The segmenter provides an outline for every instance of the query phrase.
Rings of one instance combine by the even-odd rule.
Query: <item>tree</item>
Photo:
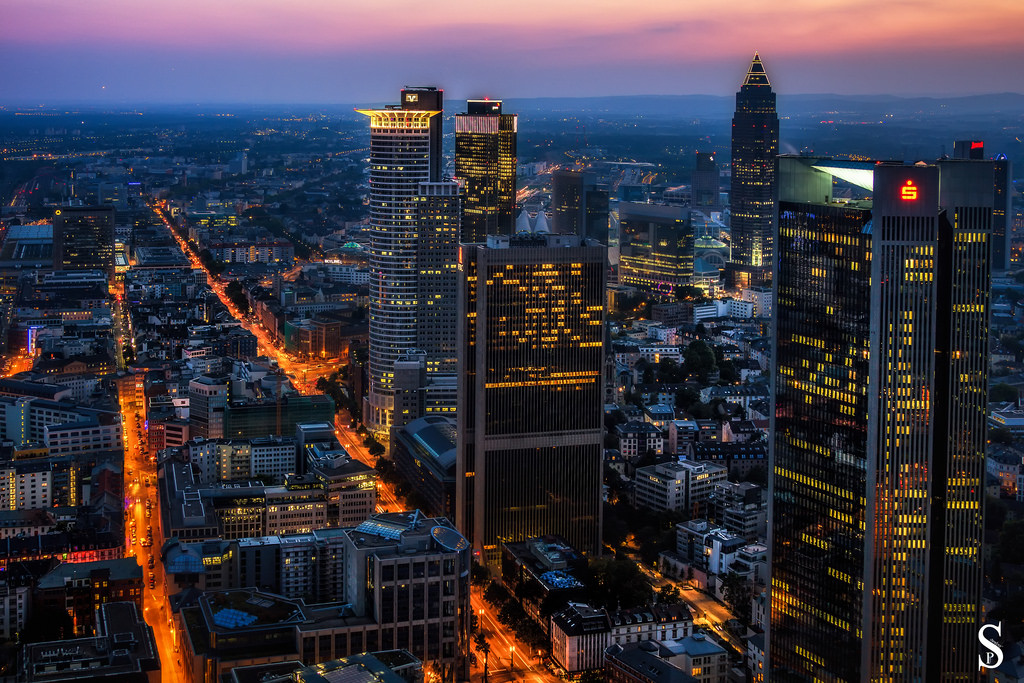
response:
[[[486,682],[488,675],[488,668],[490,647],[483,632],[484,631],[478,631],[475,636],[477,650],[484,654],[484,679]]]
[[[601,558],[593,560],[587,569],[583,582],[587,589],[588,596],[592,605],[614,610],[619,607],[626,608],[635,607],[647,604],[650,598],[651,590],[649,579],[641,573],[635,561],[627,559],[614,559]]]
[[[990,388],[989,393],[989,400],[992,402],[1017,402],[1019,394],[1017,389],[1010,385],[1005,383],[998,383]]]
[[[238,310],[243,315],[249,313],[249,304],[241,282],[237,280],[232,280],[225,289],[226,294]]]
[[[704,290],[698,287],[691,285],[680,285],[675,288],[674,295],[677,301],[687,300],[704,301],[706,297]]]
[[[664,604],[680,604],[682,601],[682,597],[678,588],[672,584],[665,584],[659,588],[657,592],[658,602]]]
[[[685,375],[678,362],[671,358],[664,358],[658,363],[657,370],[657,378],[659,382],[674,383],[682,383],[685,379]]]
[[[482,565],[474,562],[471,568],[471,584],[480,586],[486,584],[490,579],[490,573],[488,569]]]
[[[730,572],[723,580],[723,593],[732,610],[733,614],[744,624],[749,624],[751,619],[751,606],[752,592],[748,583],[744,578],[734,572]]]
[[[703,340],[696,340],[687,347],[684,352],[684,367],[687,373],[697,376],[702,383],[707,382],[710,374],[717,369],[714,352]]]

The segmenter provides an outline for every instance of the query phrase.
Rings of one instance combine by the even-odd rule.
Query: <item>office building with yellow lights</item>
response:
[[[549,534],[562,535],[575,549],[589,553],[598,551],[601,523],[602,439],[606,247],[574,235],[520,235],[512,237],[489,237],[486,244],[460,246],[459,353],[456,502],[458,522],[481,562],[494,565],[500,560],[501,544]]]
[[[645,290],[672,294],[678,286],[694,284],[695,239],[689,209],[677,206],[621,202],[618,209],[620,228],[619,283]]]
[[[111,280],[114,275],[115,220],[115,209],[111,206],[95,206],[91,207],[62,207],[54,210],[53,240],[54,268],[58,270],[103,270]]]
[[[981,609],[990,261],[994,169],[992,162],[952,160],[917,164],[848,162],[802,157],[779,157],[780,195],[774,292],[776,298],[770,491],[773,514],[769,535],[772,569],[768,656],[771,681],[903,681],[976,680]],[[834,180],[860,189],[861,200],[832,199]]]
[[[485,241],[487,235],[512,235],[515,221],[517,142],[517,115],[502,113],[502,100],[467,100],[467,112],[455,115],[455,177],[465,184],[465,192],[462,223],[462,242],[477,243]]]

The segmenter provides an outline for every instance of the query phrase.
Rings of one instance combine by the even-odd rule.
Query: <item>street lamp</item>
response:
[[[515,645],[510,645],[510,672],[514,672],[514,661]]]

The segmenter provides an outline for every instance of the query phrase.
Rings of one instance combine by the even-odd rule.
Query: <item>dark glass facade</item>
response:
[[[976,680],[977,631],[981,620],[981,538],[983,522],[992,164],[983,162],[941,162],[935,165],[864,164],[862,177],[871,178],[872,200],[846,203],[817,200],[831,195],[832,175],[850,172],[850,164],[829,169],[830,160],[780,158],[781,200],[779,205],[776,328],[771,494],[773,508],[771,616],[769,654],[772,681]]]
[[[517,115],[503,114],[501,101],[487,100],[469,100],[467,104],[467,113],[455,115],[455,177],[464,183],[464,205],[461,240],[465,243],[479,243],[485,241],[487,235],[512,235],[515,219],[517,146]]]
[[[619,282],[646,290],[672,294],[676,287],[691,283],[694,271],[694,234],[688,212],[680,207],[625,203],[619,203],[620,236]]]
[[[871,219],[870,211],[824,206],[807,207],[782,202],[779,221],[780,264],[776,276],[776,367],[774,445],[772,482],[776,513],[773,529],[772,619],[771,638],[773,665],[777,669],[804,670],[817,661],[838,680],[857,681],[860,656],[860,632],[867,470],[867,396],[870,298],[870,235],[864,232]]]
[[[115,209],[111,206],[99,206],[95,207],[62,207],[54,211],[54,268],[60,270],[77,270],[90,269],[101,270],[113,276],[114,266]]]
[[[544,534],[562,534],[576,549],[596,553],[600,537],[600,508],[604,342],[603,328],[606,249],[592,241],[582,243],[578,238],[538,235],[461,248],[460,311],[460,374],[458,421],[459,474],[457,478],[460,526],[489,564],[499,561],[501,543]]]
[[[602,244],[608,245],[609,229],[609,192],[597,186],[595,174],[583,172],[562,170],[552,173],[552,232],[559,234],[574,235],[595,240]]]
[[[776,98],[759,57],[755,55],[742,86],[736,96],[736,108],[732,123],[732,168],[730,196],[732,259],[741,270],[745,268],[769,268],[773,262],[773,239],[776,210],[776,157],[778,153],[779,122],[776,110]]]
[[[706,211],[715,209],[719,206],[720,200],[719,196],[720,192],[719,173],[714,154],[705,152],[696,152],[695,165],[691,180],[691,205],[695,208]]]

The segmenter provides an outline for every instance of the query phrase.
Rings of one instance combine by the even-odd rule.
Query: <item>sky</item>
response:
[[[102,103],[357,103],[394,101],[402,84],[444,87],[447,97],[531,97],[651,94],[730,94],[736,91],[754,51],[759,51],[776,91],[783,94],[822,93],[856,94],[953,95],[1024,91],[1024,2],[1017,0],[517,0],[6,0],[0,2],[0,104],[91,102]]]

